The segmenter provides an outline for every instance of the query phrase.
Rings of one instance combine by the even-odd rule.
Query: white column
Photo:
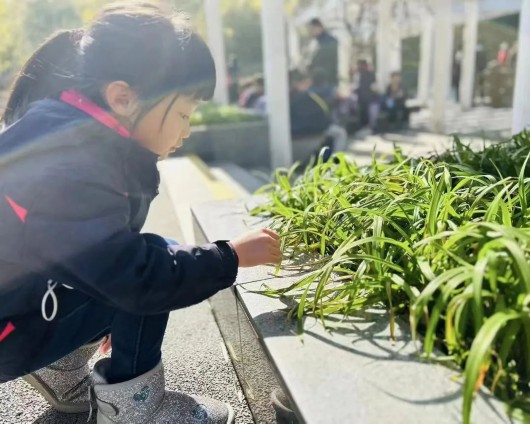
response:
[[[212,52],[213,57],[215,61],[216,67],[217,84],[214,96],[215,101],[221,104],[229,104],[229,99],[227,81],[228,83],[224,38],[220,0],[205,0],[205,13],[208,38],[208,44]]]
[[[432,129],[436,132],[443,133],[445,128],[445,110],[447,106],[451,83],[451,74],[453,58],[453,40],[454,36],[453,32],[452,13],[452,0],[435,0],[435,46],[434,53],[435,57],[434,64],[434,95],[432,113]]]
[[[385,90],[390,80],[390,73],[402,70],[402,46],[401,33],[398,22],[393,18],[393,13],[394,0],[379,0],[378,9],[377,40],[377,63],[376,69],[377,83],[380,90]]]
[[[392,12],[393,0],[379,0],[378,9],[378,19],[376,37],[376,57],[377,55],[376,72],[377,83],[381,91],[385,89],[388,83],[390,77],[391,67],[390,60],[392,52],[392,46],[393,42],[392,37],[392,28],[393,24],[392,19]]]
[[[530,94],[530,0],[523,0],[520,22],[517,62],[516,79],[514,100],[513,113],[513,134],[518,133],[530,125],[530,102],[529,98]]]
[[[465,14],[464,41],[462,65],[462,75],[459,89],[461,102],[463,109],[470,109],[473,105],[474,90],[475,84],[477,41],[480,9],[479,4],[479,0],[467,0],[465,4]]]
[[[349,94],[351,85],[350,82],[351,57],[352,49],[352,39],[350,34],[345,25],[338,33],[338,72],[339,82],[338,91],[345,95]]]
[[[287,26],[288,32],[288,37],[289,63],[290,67],[295,68],[299,66],[302,57],[301,50],[301,45],[300,36],[297,29],[296,25],[293,21],[289,21]]]
[[[402,42],[401,33],[399,29],[399,25],[394,23],[394,27],[392,33],[392,41],[390,54],[389,61],[389,70],[387,78],[390,78],[390,73],[395,72],[402,72]]]
[[[420,53],[419,77],[418,82],[418,100],[425,104],[429,97],[431,89],[433,66],[434,32],[434,19],[430,12],[426,10],[426,11],[422,13],[422,27]]]
[[[288,71],[286,41],[286,30],[283,19],[284,13],[284,0],[267,0],[262,2],[261,21],[262,19],[263,56],[265,75],[265,83],[269,124],[269,131],[271,150],[271,159],[273,167],[283,167],[292,165],[292,147],[291,143],[288,88]]]
[[[336,11],[337,19],[340,25],[337,31],[338,47],[338,93],[347,96],[351,93],[351,85],[350,78],[352,54],[352,36],[346,22],[348,21],[347,11],[347,7],[344,0],[338,0],[336,6]]]

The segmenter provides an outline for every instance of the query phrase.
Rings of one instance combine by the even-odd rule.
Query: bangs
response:
[[[175,49],[182,49],[179,54],[175,54],[167,73],[173,77],[168,78],[170,87],[165,86],[165,91],[175,92],[179,94],[188,96],[199,101],[208,101],[213,98],[216,85],[216,68],[214,60],[209,48],[199,35],[191,33],[187,39],[181,41],[181,46],[176,46]]]
[[[81,44],[82,80],[90,97],[100,99],[101,86],[113,81],[125,81],[132,87],[146,106],[155,104],[165,97],[171,95],[183,95],[198,101],[207,101],[213,98],[216,85],[216,68],[211,52],[202,38],[192,30],[186,15],[179,14],[169,17],[156,7],[141,3],[136,7],[107,9],[99,20],[92,25]]]

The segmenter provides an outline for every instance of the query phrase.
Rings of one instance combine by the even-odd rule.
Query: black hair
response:
[[[263,87],[265,86],[265,80],[263,76],[261,75],[257,76],[256,76],[254,80],[254,84],[258,86]]]
[[[359,59],[357,63],[359,67],[367,67],[368,65],[368,61],[365,59]]]
[[[46,98],[55,98],[64,90],[75,88],[102,107],[108,110],[108,106],[102,96],[102,86],[113,81],[124,81],[134,89],[143,105],[141,117],[168,95],[174,94],[173,103],[179,95],[186,95],[198,100],[210,100],[213,96],[216,83],[215,65],[211,53],[202,38],[191,30],[188,20],[181,15],[172,16],[153,4],[141,2],[140,3],[114,4],[106,7],[86,30],[61,31],[50,38],[27,61],[14,84],[9,98],[3,120],[6,125],[13,123],[26,112],[31,102]]]
[[[322,21],[318,18],[314,18],[309,21],[309,25],[320,28],[324,28]]]
[[[58,96],[65,87],[74,84],[74,77],[77,65],[77,56],[76,45],[83,34],[82,30],[64,30],[56,33],[46,40],[40,48],[30,57],[21,70],[12,87],[2,119],[4,124],[9,125],[14,122],[26,112],[30,103],[44,98]]]

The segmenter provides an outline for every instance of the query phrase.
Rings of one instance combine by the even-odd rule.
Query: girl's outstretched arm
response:
[[[237,255],[229,243],[221,241],[203,246],[182,246],[170,249],[165,239],[157,235],[133,232],[128,226],[130,212],[128,199],[113,187],[106,184],[95,169],[85,171],[77,169],[67,176],[55,172],[38,182],[34,182],[31,192],[35,193],[25,219],[23,236],[25,249],[24,257],[19,258],[34,271],[46,278],[75,288],[124,310],[138,314],[155,314],[199,303],[219,291],[232,285],[237,275],[238,263]]]

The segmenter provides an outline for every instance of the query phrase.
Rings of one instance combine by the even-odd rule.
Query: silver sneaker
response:
[[[52,407],[61,412],[66,413],[82,413],[90,410],[89,390],[91,385],[90,371],[88,362],[98,349],[100,341],[83,346],[75,351],[56,362],[48,366],[26,376],[22,378],[36,389],[48,402]]]
[[[145,423],[154,424],[231,424],[234,420],[234,412],[230,405],[206,397],[196,396],[190,396],[182,393],[165,390],[164,368],[161,362],[152,370],[132,380],[116,384],[108,384],[105,378],[105,371],[110,365],[110,359],[106,358],[97,362],[93,370],[94,393],[98,408],[97,424],[141,424]]]

